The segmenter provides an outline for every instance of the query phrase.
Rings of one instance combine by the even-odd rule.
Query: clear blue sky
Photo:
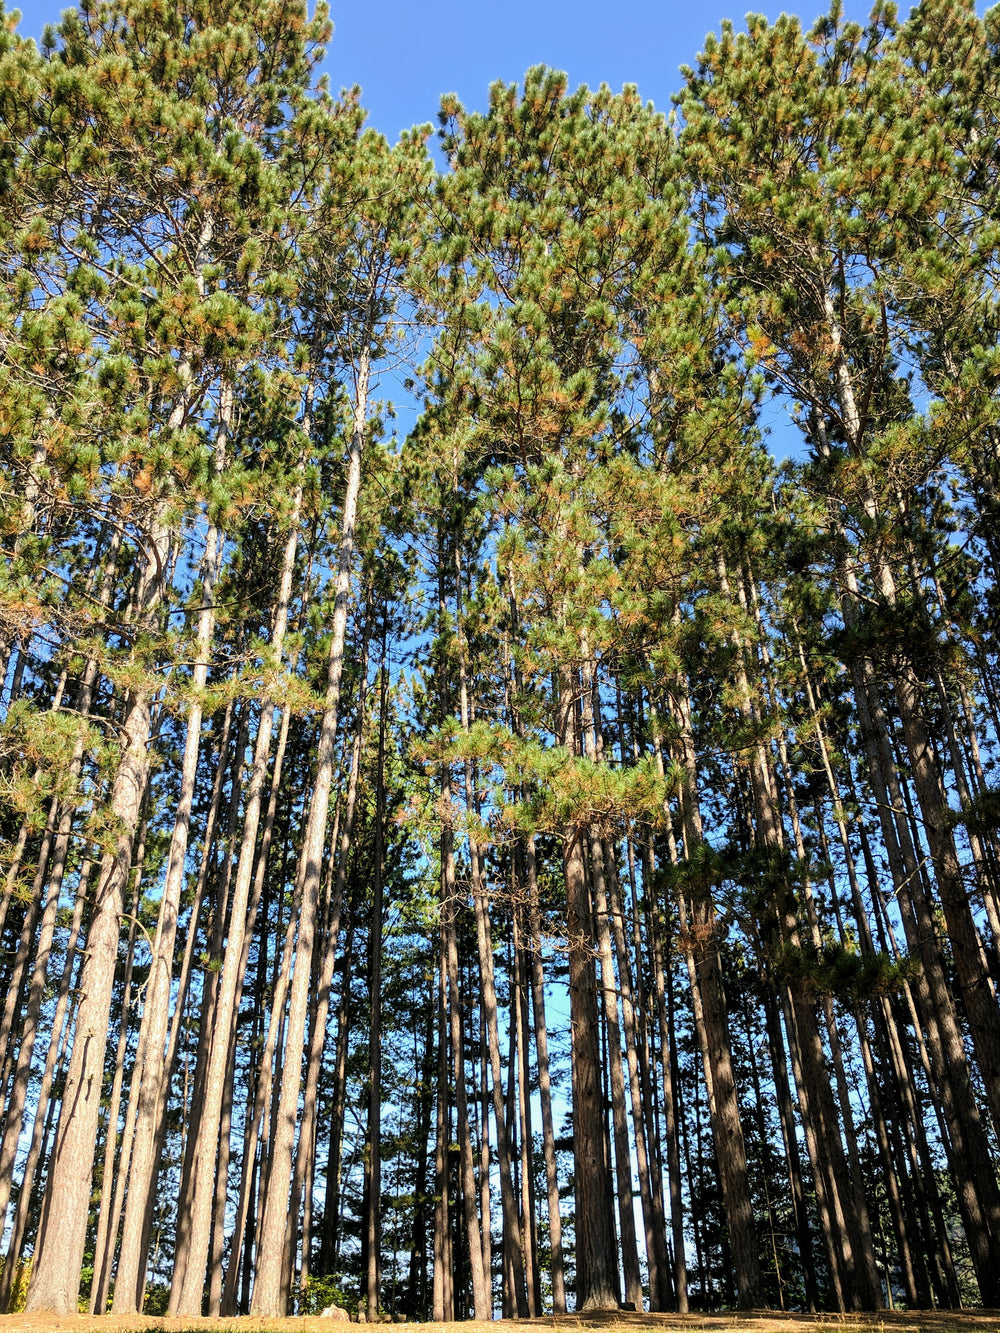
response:
[[[746,8],[759,8],[773,20],[786,6],[774,2],[752,7],[746,0],[707,0],[617,0],[469,0],[465,3],[445,3],[441,0],[382,0],[378,3],[332,0],[331,9],[335,30],[324,66],[335,89],[360,83],[371,123],[391,139],[413,124],[435,121],[440,95],[455,91],[468,108],[484,107],[490,82],[519,80],[529,66],[541,63],[567,71],[572,85],[608,83],[616,91],[626,82],[637,84],[642,95],[665,111],[680,82],[679,65],[693,61],[707,32],[729,16],[741,25]],[[24,0],[21,33],[39,37],[46,22],[55,22],[66,5],[58,0]],[[850,18],[864,18],[870,7],[866,0],[846,0],[845,9]],[[824,7],[824,0],[811,0],[798,12],[807,26]]]

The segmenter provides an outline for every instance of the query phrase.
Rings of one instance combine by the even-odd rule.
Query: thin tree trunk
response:
[[[626,942],[617,874],[610,853],[605,861],[613,869],[609,879],[609,919],[612,929],[621,990],[623,1029],[625,1039],[632,1117],[648,1265],[651,1311],[666,1310],[670,1304],[669,1262],[666,1249],[665,1217],[659,1181],[652,1178],[651,1153],[647,1138],[648,1115],[643,1095],[648,1083],[640,1063],[636,1029],[637,1025],[631,977],[632,961]]]
[[[438,971],[438,1047],[435,1152],[434,1260],[432,1297],[432,1317],[435,1323],[453,1319],[453,1275],[450,1267],[447,1240],[450,1220],[449,1177],[447,1152],[450,1139],[448,1119],[449,1098],[448,1093],[448,958],[447,921],[442,919]],[[442,915],[451,910],[443,894],[441,909]]]
[[[382,1070],[382,1025],[381,992],[385,793],[386,712],[388,701],[388,675],[386,659],[386,632],[383,628],[380,676],[373,889],[370,911],[369,944],[369,1019],[368,1114],[368,1153],[366,1165],[367,1205],[364,1219],[367,1260],[365,1280],[367,1322],[376,1322],[381,1307],[382,1179],[381,1136]]]
[[[541,921],[537,872],[535,836],[529,834],[524,843],[525,872],[527,883],[528,946],[530,953],[531,996],[542,1127],[542,1143],[546,1174],[547,1206],[549,1225],[550,1273],[554,1316],[566,1313],[566,1296],[557,1164],[556,1156],[544,991]],[[512,725],[517,735],[523,737],[524,729],[516,707],[510,706]],[[512,589],[509,595],[511,616],[516,629],[518,622],[517,604]],[[513,667],[515,685],[519,691],[523,685],[516,662]]]
[[[652,897],[654,862],[652,834],[648,829],[642,845],[642,872],[649,941],[652,958],[657,1020],[660,1037],[661,1072],[664,1100],[664,1131],[666,1136],[671,1235],[673,1250],[675,1300],[678,1313],[688,1313],[689,1303],[681,1181],[680,1118],[679,1102],[680,1080],[675,1031],[672,974],[665,962],[656,904]],[[634,879],[634,871],[630,857],[630,873]]]
[[[236,1289],[240,1267],[240,1252],[236,1238],[243,1234],[258,1166],[257,1142],[262,1111],[257,1093],[262,1083],[270,1078],[270,1062],[276,1037],[277,1012],[284,1007],[285,990],[272,986],[272,1012],[263,1054],[257,1070],[257,1087],[249,1097],[249,1113],[244,1131],[243,1170],[230,1264],[223,1286],[221,1310],[224,1314],[236,1314]],[[256,851],[254,877],[236,989],[241,992],[246,972],[253,933],[257,920],[261,899],[265,892],[268,860],[276,816],[290,722],[290,709],[285,708],[282,713],[263,831]],[[258,962],[256,1015],[263,1014],[266,961],[267,899],[260,931],[262,960]],[[235,1041],[238,1010],[234,1010],[230,1041]],[[248,1244],[252,1250],[252,1227]],[[286,939],[286,953],[291,943]]]
[[[542,1313],[533,1162],[533,1135],[530,1096],[530,1029],[524,952],[519,925],[519,905],[512,901],[513,944],[513,967],[511,981],[513,996],[511,1022],[518,1034],[517,1079],[517,1111],[521,1148],[520,1168],[522,1235],[522,1245],[525,1256],[526,1281],[531,1317],[539,1317]]]
[[[415,1093],[415,1112],[417,1153],[414,1183],[414,1208],[405,1312],[412,1320],[426,1315],[427,1275],[427,1204],[429,1200],[427,1185],[429,1155],[426,1150],[430,1135],[434,1054],[434,1025],[424,1023],[425,1030],[421,1033],[421,1021],[425,1015],[433,1012],[434,992],[431,986],[426,1008],[414,1005],[414,1066],[419,1072]],[[418,1045],[421,1034],[425,1038],[418,1063]]]
[[[762,1303],[757,1238],[750,1193],[745,1145],[732,1060],[723,984],[716,940],[715,910],[708,891],[691,893],[689,927],[681,921],[696,1007],[696,1025],[706,1071],[712,1129],[740,1306],[753,1309]],[[697,793],[697,765],[689,700],[684,682],[678,682],[673,703],[679,724],[678,757],[684,776],[681,791],[681,810],[686,854],[690,860],[704,843]],[[664,769],[659,743],[655,745],[659,769]]]
[[[345,942],[341,964],[341,991],[338,1007],[327,1174],[327,1183],[320,1257],[321,1271],[332,1271],[339,1263],[341,1230],[340,1219],[343,1132],[346,1109],[346,1085],[348,1044],[351,1014],[350,965],[353,953],[354,919],[349,910]]]
[[[530,936],[532,1005],[542,1122],[543,1155],[545,1161],[549,1223],[550,1269],[553,1297],[553,1314],[558,1315],[566,1313],[566,1301],[557,1161],[556,1157],[544,992],[544,976],[541,949],[541,926],[534,837],[529,835],[525,845],[525,851],[528,885],[528,912]]]
[[[464,1224],[468,1245],[474,1316],[478,1321],[492,1319],[492,1302],[487,1270],[484,1266],[481,1235],[477,1210],[477,1192],[468,1104],[463,1035],[458,951],[455,934],[457,899],[452,829],[449,821],[442,826],[442,925],[447,973],[449,1035],[452,1054],[459,1164]],[[450,775],[446,767],[442,774],[442,805],[448,812],[452,802]]]
[[[150,1191],[155,1187],[154,1173],[162,1087],[170,1072],[165,1060],[175,948],[200,747],[204,690],[207,681],[215,620],[214,591],[221,567],[223,542],[217,527],[208,525],[202,561],[202,594],[197,626],[185,744],[181,766],[180,783],[143,1014],[143,1063],[134,1070],[132,1094],[137,1100],[128,1189],[112,1310],[114,1314],[136,1313],[140,1308],[140,1273],[145,1265],[142,1241]],[[224,468],[233,410],[233,387],[226,382],[220,394],[219,421],[213,464],[217,477]]]
[[[274,702],[266,699],[261,710],[244,815],[244,828],[231,909],[229,937],[223,959],[213,1026],[213,1037],[191,1173],[192,1195],[182,1249],[179,1243],[168,1309],[171,1315],[200,1315],[207,1267],[219,1132],[229,1055],[228,1044],[237,1002],[255,843],[260,820],[261,798],[269,759],[274,710]],[[302,500],[301,482],[294,493],[289,533],[285,545],[270,650],[275,663],[280,663],[287,622],[298,535],[297,526]]]
[[[469,836],[470,875],[478,945],[480,983],[490,1064],[494,1118],[503,1221],[503,1258],[506,1289],[513,1295],[513,1310],[520,1319],[528,1316],[528,1304],[516,1198],[512,1178],[512,1165],[504,1103],[503,1082],[490,920],[487,908],[481,853],[474,837]],[[454,551],[459,680],[460,719],[463,732],[468,733],[471,722],[463,615],[463,574],[460,551],[456,542]],[[475,812],[475,788],[471,758],[467,756],[463,764],[466,809]]]
[[[71,803],[61,807],[58,798],[51,800],[30,895],[30,905],[25,917],[8,986],[0,1028],[0,1050],[3,1054],[0,1094],[5,1104],[4,1134],[0,1147],[0,1219],[6,1214],[33,1047],[39,1019],[60,894],[70,842],[75,811]],[[88,657],[76,697],[76,710],[84,720],[89,716],[97,674],[97,659]],[[67,774],[70,789],[77,787],[83,766],[84,738],[82,730],[75,742]],[[26,821],[21,827],[16,854],[7,879],[3,905],[3,915],[12,894],[28,828]],[[104,608],[110,604],[112,563],[106,563],[98,604]],[[59,709],[68,673],[62,672],[52,704],[52,712]],[[34,963],[28,983],[28,964],[39,912],[42,916],[38,938],[34,945]],[[11,1037],[15,1026],[19,1027],[19,1043],[14,1061]],[[21,1011],[26,992],[27,1008],[16,1025],[14,1019]]]
[[[298,1190],[306,1190],[307,1201],[311,1199],[311,1180],[315,1157],[315,1143],[319,1082],[326,1033],[331,983],[336,962],[347,868],[352,846],[365,719],[366,683],[368,664],[368,625],[366,621],[360,660],[360,681],[357,728],[352,749],[344,818],[336,860],[336,876],[324,923],[322,957],[309,1045],[302,1121],[293,1192],[298,1181]],[[311,1263],[310,1255],[311,1227],[303,1227],[303,1261],[301,1287],[304,1295]]]
[[[316,770],[302,855],[304,869],[295,966],[291,987],[278,1113],[278,1130],[271,1145],[270,1171],[262,1218],[251,1313],[271,1317],[284,1313],[281,1286],[281,1269],[291,1176],[297,1107],[302,1079],[302,1060],[309,1000],[309,984],[323,852],[336,744],[351,573],[355,549],[355,529],[367,411],[370,358],[368,326],[358,368],[346,491],[343,505],[340,546],[325,700],[317,753]]]
[[[11,1083],[5,1098],[3,1135],[0,1139],[0,1220],[6,1216],[29,1084],[33,1052],[46,991],[47,971],[55,933],[57,914],[70,838],[74,810],[69,806],[61,813],[52,853],[47,859],[49,877],[34,954],[34,962],[27,991],[27,1006],[20,1020],[20,1040]],[[71,765],[72,781],[77,782],[81,766],[83,747],[82,738],[76,744]],[[8,999],[12,1001],[19,988],[19,979],[13,983]],[[30,934],[25,943],[30,945]]]
[[[106,1313],[112,1266],[120,1216],[120,1205],[128,1174],[129,1163],[127,1137],[123,1132],[117,1172],[114,1167],[125,1063],[129,1038],[128,1012],[131,1002],[134,956],[142,876],[148,829],[148,815],[142,824],[138,840],[124,974],[122,1014],[109,1107],[101,1180],[101,1198],[94,1249],[94,1267],[90,1296],[90,1314]]]
[[[81,868],[72,918],[44,1070],[36,1104],[29,1153],[20,1184],[7,1255],[0,1278],[0,1311],[8,1311],[16,1271],[23,1247],[34,1189],[35,1178],[47,1127],[51,1122],[51,1093],[68,1044],[72,1019],[67,1024],[67,1014],[70,1008],[70,993],[77,966],[77,943],[81,929],[92,863],[88,857]]]
[[[622,1065],[622,1042],[617,990],[608,917],[608,907],[602,849],[598,839],[591,839],[592,878],[594,893],[594,910],[604,1012],[607,1029],[608,1063],[620,1234],[625,1281],[625,1298],[638,1312],[644,1309],[643,1293],[638,1257],[631,1175],[631,1157],[625,1103],[625,1083]],[[642,1133],[642,1125],[640,1121],[633,1125],[637,1143]]]

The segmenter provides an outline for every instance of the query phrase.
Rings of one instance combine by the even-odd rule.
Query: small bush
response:
[[[24,1310],[31,1269],[31,1258],[18,1261],[15,1271],[7,1312],[13,1314]],[[0,1275],[2,1275],[6,1261],[4,1257],[0,1256]]]
[[[346,1309],[353,1319],[357,1312],[357,1299],[346,1296],[341,1286],[342,1278],[338,1275],[311,1275],[309,1279],[299,1314],[318,1315],[328,1306],[333,1304]]]
[[[147,1315],[158,1316],[166,1315],[169,1301],[169,1285],[161,1283],[152,1283],[147,1286],[143,1303],[142,1313]]]

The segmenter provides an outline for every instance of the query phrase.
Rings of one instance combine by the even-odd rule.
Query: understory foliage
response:
[[[979,17],[971,0],[924,0],[905,19],[880,0],[867,22],[750,18],[708,37],[666,115],[626,88],[575,89],[543,66],[491,91],[483,113],[443,99],[434,164],[429,125],[389,142],[366,126],[358,88],[334,96],[318,73],[332,24],[300,0],[86,0],[36,42],[0,11],[0,1082],[0,1309],[276,1316],[340,1304],[362,1317],[485,1318],[614,1307],[856,1309],[1000,1306],[1000,602],[1000,305],[1000,10]]]

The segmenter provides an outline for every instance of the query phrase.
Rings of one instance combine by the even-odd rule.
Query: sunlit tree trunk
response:
[[[242,842],[237,864],[228,938],[224,956],[214,1017],[210,1060],[192,1165],[192,1196],[188,1216],[178,1218],[178,1242],[169,1308],[172,1314],[200,1315],[208,1260],[218,1141],[229,1056],[229,1042],[238,996],[248,903],[263,789],[269,760],[275,703],[267,699],[262,706],[256,735],[252,769],[246,797]],[[301,483],[294,494],[288,535],[285,542],[270,647],[275,663],[280,663],[287,623],[298,536],[297,522],[302,500]]]
[[[103,1086],[104,1063],[125,889],[132,858],[132,847],[148,776],[152,697],[148,686],[129,696],[120,733],[123,750],[112,789],[110,805],[119,826],[112,846],[102,859],[93,912],[87,935],[87,956],[81,976],[81,998],[55,1139],[26,1306],[27,1310],[48,1310],[61,1314],[75,1313],[85,1246],[91,1185]],[[150,535],[150,553],[136,601],[140,616],[153,614],[161,594],[167,542],[167,531],[157,526]]]
[[[202,595],[196,631],[195,655],[179,790],[154,943],[152,965],[143,1008],[143,1030],[140,1041],[144,1059],[134,1072],[131,1096],[136,1098],[137,1106],[131,1149],[128,1195],[125,1204],[121,1249],[117,1266],[112,1314],[139,1312],[145,1255],[141,1253],[149,1193],[155,1186],[154,1175],[163,1079],[170,1077],[165,1060],[176,939],[200,747],[203,712],[203,694],[208,677],[215,620],[214,592],[221,566],[223,537],[214,525],[208,525],[202,561]],[[217,475],[224,467],[233,409],[233,389],[227,383],[221,393],[214,463]]]

